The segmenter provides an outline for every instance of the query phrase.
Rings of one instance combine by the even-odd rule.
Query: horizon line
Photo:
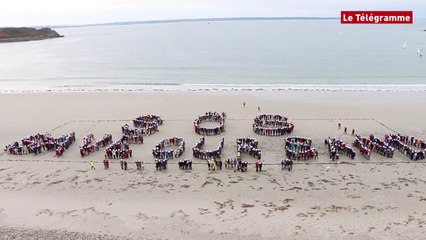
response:
[[[152,24],[175,23],[180,23],[203,22],[215,22],[238,21],[271,21],[275,20],[279,21],[294,20],[299,20],[303,21],[308,20],[317,20],[321,21],[328,20],[340,20],[340,16],[338,17],[314,17],[299,16],[295,17],[228,17],[206,18],[188,18],[168,19],[146,20],[139,20],[119,21],[107,22],[93,23],[71,24],[60,24],[56,25],[52,24],[30,25],[25,27],[43,28],[43,27],[58,28],[94,27],[99,26],[124,25]],[[425,20],[426,17],[418,17],[413,20]],[[0,28],[12,27],[14,26],[0,26]],[[26,26],[19,26],[24,27]]]
[[[61,28],[84,27],[98,26],[121,25],[126,25],[149,24],[174,23],[202,22],[213,22],[236,21],[246,21],[257,20],[261,21],[284,20],[339,20],[341,17],[307,17],[300,16],[296,17],[229,17],[207,18],[188,18],[168,19],[146,20],[122,21],[118,21],[98,23],[76,24],[71,24],[49,25],[37,25],[33,27],[44,27]]]

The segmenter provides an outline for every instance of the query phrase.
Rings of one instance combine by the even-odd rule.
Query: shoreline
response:
[[[62,35],[58,35],[60,36],[44,36],[28,37],[24,37],[10,38],[0,39],[0,44],[3,43],[8,43],[21,42],[38,41],[51,39],[60,38],[66,37]]]
[[[0,44],[5,43],[25,42],[32,41],[48,40],[49,39],[62,38],[65,36],[61,35],[59,36],[48,36],[30,37],[22,37],[14,38],[0,39]]]
[[[238,92],[426,92],[426,84],[191,84],[169,83],[147,83],[145,84],[133,83],[126,84],[105,86],[75,85],[77,86],[70,85],[43,87],[14,86],[10,89],[0,87],[0,94],[27,93],[97,93],[109,92],[112,93],[116,92],[131,93],[131,92],[140,93],[171,92],[211,92],[215,93]]]

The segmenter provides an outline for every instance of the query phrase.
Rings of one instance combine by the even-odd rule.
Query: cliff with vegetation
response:
[[[59,34],[54,30],[50,28],[43,28],[39,29],[33,28],[28,28],[22,27],[24,28],[0,28],[0,43],[3,42],[11,42],[28,41],[39,40],[63,37],[63,36]]]

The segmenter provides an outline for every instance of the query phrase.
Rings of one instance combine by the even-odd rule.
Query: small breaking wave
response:
[[[342,85],[334,84],[176,84],[172,83],[162,84],[157,83],[153,84],[144,83],[140,84],[132,83],[133,84],[107,85],[102,86],[90,85],[67,85],[47,87],[31,86],[0,87],[0,93],[32,93],[55,92],[269,92],[290,91],[339,92],[426,92],[426,84],[340,84]]]

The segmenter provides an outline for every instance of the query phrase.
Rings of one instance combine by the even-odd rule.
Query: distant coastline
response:
[[[129,25],[152,24],[179,23],[200,23],[204,22],[208,23],[213,22],[230,22],[253,21],[291,21],[295,20],[302,21],[308,21],[312,20],[319,21],[340,21],[340,17],[306,17],[300,16],[302,17],[236,17],[214,18],[195,18],[173,19],[147,20],[134,21],[112,22],[98,23],[80,24],[58,25],[46,25],[34,26],[37,27],[68,28],[87,27],[109,26],[114,25]],[[416,20],[425,20],[426,18],[416,18]]]
[[[63,37],[63,35],[58,34],[56,31],[50,28],[42,28],[38,29],[34,28],[20,27],[22,28],[0,28],[0,43],[13,42],[32,41],[37,40],[41,40],[55,38]]]
[[[48,27],[61,28],[88,27],[102,26],[119,25],[129,25],[150,24],[173,23],[180,23],[203,22],[214,22],[237,21],[272,21],[295,20],[338,20],[341,18],[331,17],[232,17],[230,18],[206,18],[184,19],[176,19],[154,20],[133,21],[117,22],[98,23],[88,24],[82,24],[60,25],[53,25]]]

